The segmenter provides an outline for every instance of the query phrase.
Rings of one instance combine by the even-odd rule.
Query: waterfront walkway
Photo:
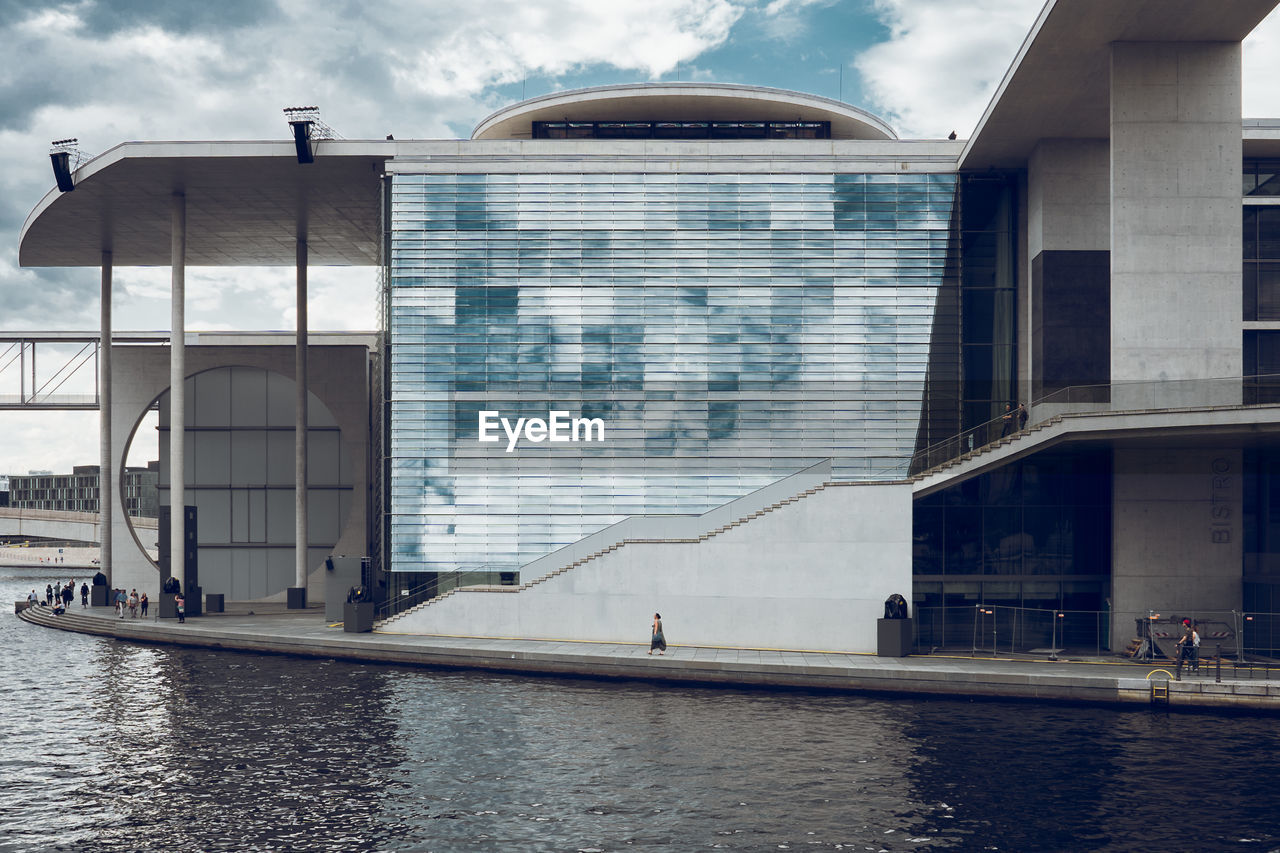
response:
[[[1172,681],[1173,666],[1119,661],[1022,660],[934,655],[894,658],[827,652],[672,646],[664,656],[648,655],[646,645],[344,632],[341,625],[326,624],[321,609],[288,611],[281,605],[235,605],[225,613],[207,614],[187,621],[120,618],[109,608],[82,608],[75,602],[66,614],[55,617],[48,608],[32,608],[19,615],[28,622],[53,628],[112,637],[129,641],[334,659],[565,676],[651,680],[688,683],[1083,702],[1113,704],[1152,703],[1152,683],[1168,687],[1168,703],[1171,708],[1226,707],[1280,710],[1280,668],[1236,668],[1225,661],[1218,683],[1212,663],[1202,665],[1199,675],[1184,673],[1182,681]]]

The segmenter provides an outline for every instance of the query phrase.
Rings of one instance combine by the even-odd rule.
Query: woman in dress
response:
[[[652,629],[651,646],[648,654],[652,655],[654,650],[657,649],[660,655],[664,653],[667,647],[662,626],[661,617],[659,613],[654,614]]]

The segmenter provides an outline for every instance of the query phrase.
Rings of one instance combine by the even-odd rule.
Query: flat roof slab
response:
[[[998,88],[960,159],[962,169],[1021,168],[1038,140],[1057,138],[1110,138],[1110,45],[1115,42],[1238,42],[1244,39],[1278,3],[1274,0],[1048,0]]]
[[[100,265],[102,251],[111,250],[115,266],[164,266],[170,263],[172,195],[181,192],[186,196],[187,265],[294,265],[297,234],[308,233],[309,264],[368,266],[378,263],[381,175],[395,143],[321,141],[314,164],[298,165],[292,142],[123,143],[75,172],[76,186],[70,193],[49,192],[27,218],[20,237],[19,264],[24,267]]]

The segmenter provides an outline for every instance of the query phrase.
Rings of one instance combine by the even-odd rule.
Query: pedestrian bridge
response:
[[[100,515],[96,513],[10,508],[0,508],[0,536],[12,539],[21,537],[88,542],[100,542]],[[156,518],[135,517],[131,521],[140,534],[146,530],[156,531],[159,522]]]

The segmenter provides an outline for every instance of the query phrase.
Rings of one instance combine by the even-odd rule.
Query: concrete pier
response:
[[[1078,702],[1143,707],[1152,704],[1151,683],[1168,684],[1168,708],[1233,708],[1280,711],[1280,668],[1237,672],[1225,665],[1222,683],[1215,682],[1212,666],[1205,664],[1198,675],[1184,674],[1182,681],[1172,681],[1172,667],[1122,662],[1022,660],[934,656],[895,658],[813,651],[671,646],[665,656],[647,655],[648,643],[625,644],[412,635],[343,633],[341,624],[326,624],[316,609],[288,611],[282,604],[229,605],[228,612],[208,615],[179,624],[167,620],[118,618],[110,608],[79,609],[79,604],[60,617],[43,608],[26,609],[17,617],[42,626],[139,642],[318,658],[484,670],[525,674],[644,680],[691,684],[812,689],[868,693]]]

